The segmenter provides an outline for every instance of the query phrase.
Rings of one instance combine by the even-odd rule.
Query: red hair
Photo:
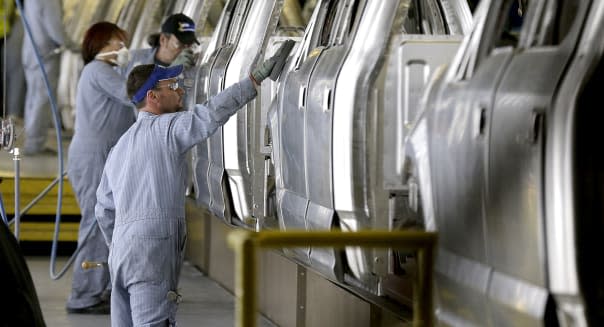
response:
[[[127,32],[116,25],[116,24],[108,22],[100,22],[94,24],[86,31],[82,45],[82,56],[85,64],[87,64],[93,60],[100,51],[103,48],[107,45],[111,38],[116,37],[125,41],[126,41],[128,37]]]

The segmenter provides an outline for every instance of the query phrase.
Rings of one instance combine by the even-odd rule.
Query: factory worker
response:
[[[110,287],[108,267],[87,270],[83,270],[82,261],[106,262],[109,250],[95,220],[94,209],[96,202],[96,193],[108,153],[119,138],[135,121],[135,110],[127,95],[125,78],[114,69],[128,63],[127,33],[116,25],[108,22],[100,22],[91,26],[85,34],[82,46],[82,54],[85,65],[77,86],[75,126],[74,135],[68,151],[68,176],[76,195],[82,216],[79,229],[78,245],[81,249],[75,261],[71,293],[66,306],[68,313],[89,313],[94,314],[109,313],[108,291]],[[85,238],[91,227],[90,235]]]
[[[252,71],[249,77],[229,87],[203,104],[198,104],[190,110],[182,111],[184,90],[179,86],[178,77],[183,69],[182,65],[166,68],[156,65],[144,65],[135,67],[129,75],[127,85],[128,92],[139,111],[137,120],[116,144],[109,155],[97,193],[96,217],[107,241],[111,245],[108,263],[112,281],[111,312],[112,326],[158,326],[175,325],[175,315],[180,296],[176,291],[186,243],[185,203],[186,152],[196,144],[209,137],[234,114],[257,95],[256,89],[266,77],[278,75],[283,66],[276,62],[282,58],[280,50],[277,55],[269,59]]]
[[[22,47],[22,61],[27,85],[24,114],[25,142],[22,153],[26,155],[49,154],[56,154],[56,152],[45,147],[48,136],[48,130],[51,126],[52,118],[48,93],[41,69],[36,58],[33,46],[28,34],[26,32]],[[34,41],[40,53],[47,75],[51,90],[55,95],[59,76],[60,64],[59,47],[65,46],[71,49],[75,49],[65,34],[62,23],[62,9],[60,0],[47,0],[43,1],[27,1],[24,7],[24,13],[32,32]]]
[[[182,64],[186,70],[194,65],[193,53],[191,47],[195,44],[199,44],[195,34],[195,24],[192,19],[183,14],[173,14],[167,18],[161,27],[161,33],[150,35],[149,40],[150,48],[133,50],[131,61],[125,71],[126,77],[133,67],[144,64],[157,64],[165,67]]]

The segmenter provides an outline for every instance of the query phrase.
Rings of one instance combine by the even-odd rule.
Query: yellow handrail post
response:
[[[414,327],[433,326],[433,289],[432,276],[434,261],[435,260],[433,247],[426,247],[418,251],[418,273],[414,282],[413,309],[414,320],[413,323]]]
[[[253,232],[238,230],[228,234],[228,240],[229,244],[235,251],[235,268],[236,272],[235,277],[235,325],[238,327],[256,327],[256,309],[257,305],[256,300],[257,251],[257,241]]]

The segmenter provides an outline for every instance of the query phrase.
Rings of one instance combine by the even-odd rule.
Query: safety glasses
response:
[[[157,85],[156,88],[159,88],[166,87],[173,91],[175,91],[180,88],[180,84],[178,80],[175,81],[171,83],[161,85]]]

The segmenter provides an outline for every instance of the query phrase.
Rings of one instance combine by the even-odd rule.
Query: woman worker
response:
[[[94,212],[96,201],[96,192],[107,156],[110,150],[120,137],[135,121],[134,108],[127,97],[125,78],[117,72],[118,66],[123,67],[128,64],[127,33],[116,25],[108,22],[102,22],[92,25],[86,32],[82,46],[82,54],[85,64],[77,86],[75,130],[68,154],[68,176],[77,198],[81,212],[81,220],[79,230],[78,245],[81,249],[75,261],[71,293],[67,302],[66,308],[69,313],[109,314],[109,302],[108,295],[110,290],[109,275],[107,267],[83,270],[81,265],[83,261],[106,262],[109,250],[96,222]]]

